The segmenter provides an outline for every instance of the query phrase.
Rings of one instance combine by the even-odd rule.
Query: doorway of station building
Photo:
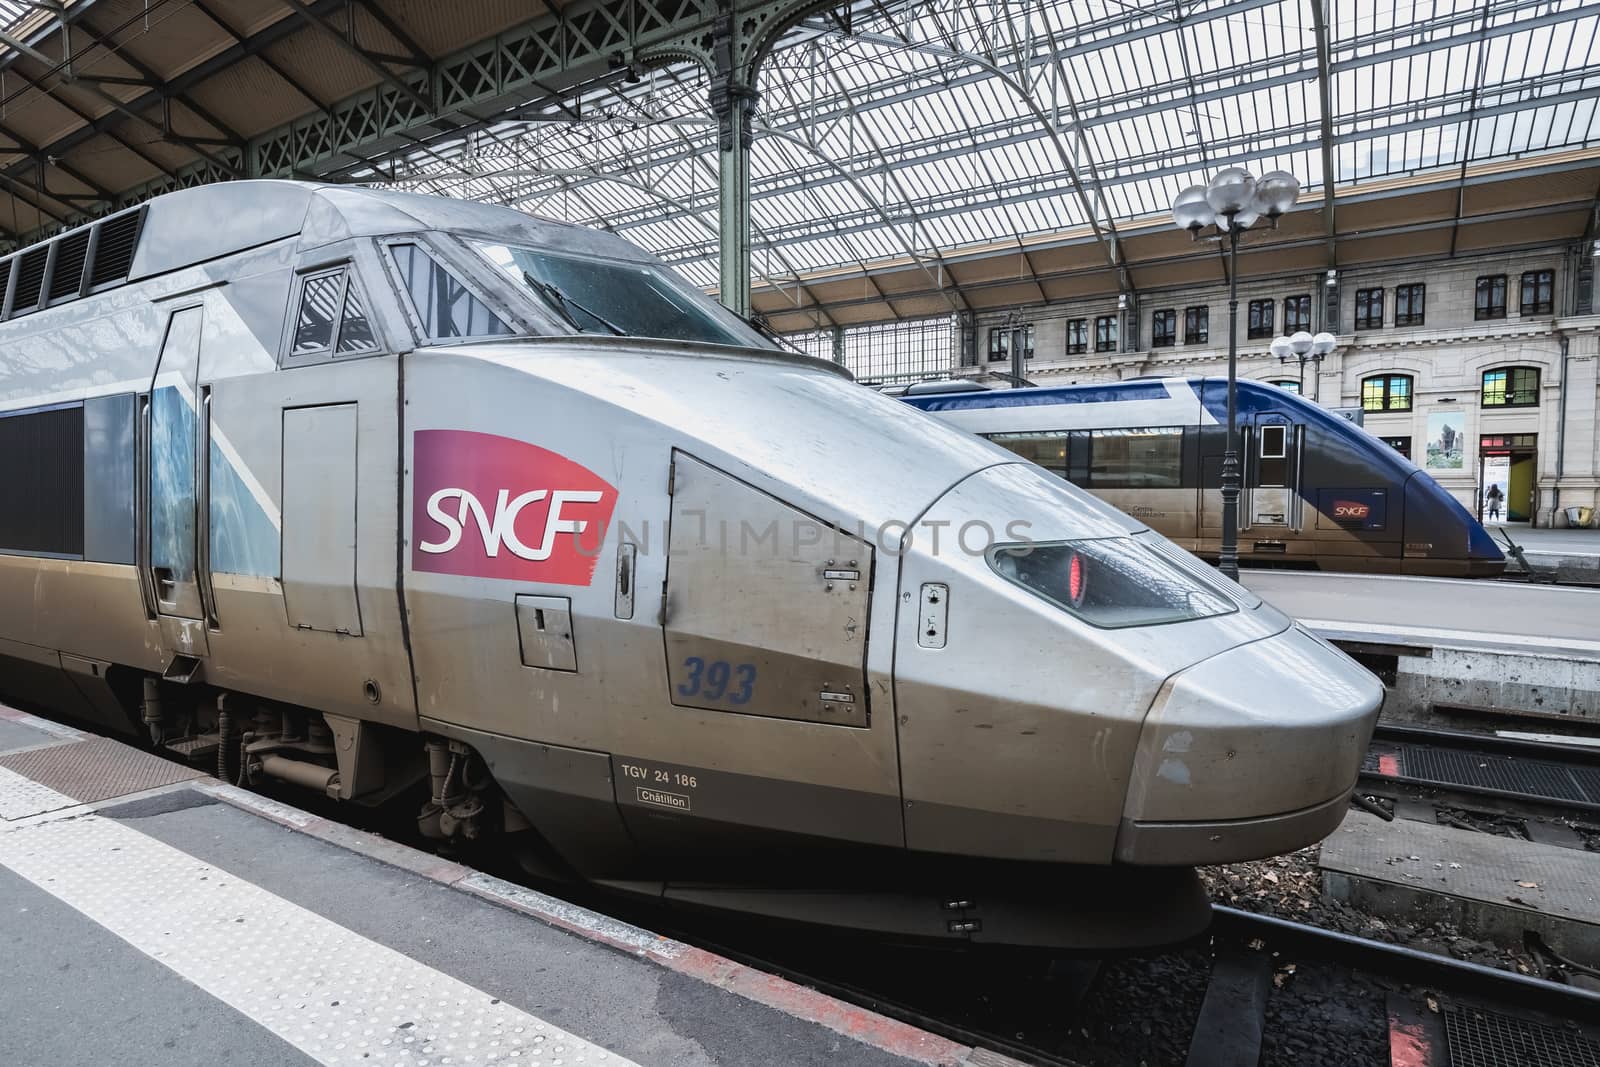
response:
[[[1481,436],[1479,446],[1478,521],[1488,524],[1510,524],[1531,523],[1535,512],[1534,496],[1536,483],[1537,434],[1499,434]]]

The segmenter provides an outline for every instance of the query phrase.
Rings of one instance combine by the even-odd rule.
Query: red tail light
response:
[[[1081,606],[1084,592],[1086,575],[1082,554],[1075,552],[1070,556],[1069,567],[1069,603],[1075,607]]]

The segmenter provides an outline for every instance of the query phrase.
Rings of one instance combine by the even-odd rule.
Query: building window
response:
[[[1482,406],[1486,408],[1493,407],[1521,407],[1538,406],[1539,369],[1529,367],[1509,367],[1484,372],[1482,380]]]
[[[1476,279],[1476,289],[1474,319],[1479,320],[1502,319],[1506,317],[1506,275],[1481,276]]]
[[[1151,347],[1170,347],[1176,344],[1176,311],[1172,309],[1154,311],[1152,318],[1152,334]]]
[[[1276,386],[1292,393],[1300,394],[1300,384],[1298,380],[1284,379],[1269,380],[1268,384]]]
[[[1380,375],[1363,379],[1361,389],[1362,409],[1367,412],[1403,412],[1412,410],[1412,377],[1405,375]]]
[[[1284,302],[1284,334],[1290,334],[1301,331],[1309,331],[1311,327],[1311,299],[1308,294],[1286,298]]]
[[[1252,300],[1248,306],[1248,339],[1271,338],[1274,333],[1274,302],[1270,300]]]
[[[1396,286],[1396,303],[1395,326],[1422,326],[1425,321],[1425,284],[1421,283]]]
[[[1008,361],[1011,357],[1011,347],[1014,335],[1019,333],[1023,336],[1021,341],[1023,348],[1022,354],[1024,359],[1032,359],[1034,354],[1034,328],[1031,324],[1024,327],[1010,326],[994,327],[989,330],[989,362]]]
[[[1082,354],[1088,352],[1088,323],[1087,319],[1080,318],[1068,320],[1066,331],[1066,354]]]
[[[1188,345],[1197,344],[1207,344],[1209,332],[1209,306],[1193,306],[1185,309],[1185,327],[1184,344]]]
[[[996,327],[989,330],[989,348],[988,359],[992,362],[1009,360],[1010,354],[1011,331],[1009,327]]]
[[[1524,272],[1521,279],[1521,291],[1520,314],[1525,315],[1553,314],[1553,271],[1548,270]]]
[[[1355,330],[1369,329],[1376,330],[1382,328],[1384,311],[1384,290],[1380,288],[1357,289],[1355,309]]]
[[[1096,318],[1095,328],[1096,334],[1095,351],[1100,352],[1116,352],[1118,341],[1118,321],[1116,316],[1101,316]]]
[[[1397,437],[1380,437],[1381,441],[1406,458],[1411,459],[1411,438],[1407,435]]]

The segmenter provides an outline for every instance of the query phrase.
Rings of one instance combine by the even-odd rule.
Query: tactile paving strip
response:
[[[425,1067],[526,1064],[633,1067],[632,1062],[488,994],[114,820],[93,816],[41,822],[0,834],[0,862],[322,1064]]]
[[[0,765],[46,788],[84,803],[108,799],[162,786],[204,777],[204,773],[104,738],[98,738],[75,743],[0,755]]]
[[[1444,1012],[1450,1067],[1504,1067],[1511,1064],[1537,1065],[1541,1067],[1600,1067],[1600,1045],[1578,1033],[1478,1008],[1452,1007]]]
[[[75,800],[10,771],[0,767],[0,821],[9,822],[75,806]]]

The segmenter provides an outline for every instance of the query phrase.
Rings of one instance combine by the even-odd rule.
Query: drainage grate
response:
[[[1577,1032],[1478,1008],[1451,1006],[1443,1010],[1450,1067],[1506,1067],[1510,1065],[1537,1065],[1541,1067],[1600,1067],[1600,1044]]]
[[[1559,762],[1398,742],[1383,742],[1369,752],[1363,767],[1367,772],[1417,779],[1443,785],[1479,788],[1573,803],[1600,805],[1600,768]]]
[[[94,739],[76,743],[9,754],[0,754],[0,765],[50,789],[84,803],[116,797],[205,776],[199,772],[109,739]]]

